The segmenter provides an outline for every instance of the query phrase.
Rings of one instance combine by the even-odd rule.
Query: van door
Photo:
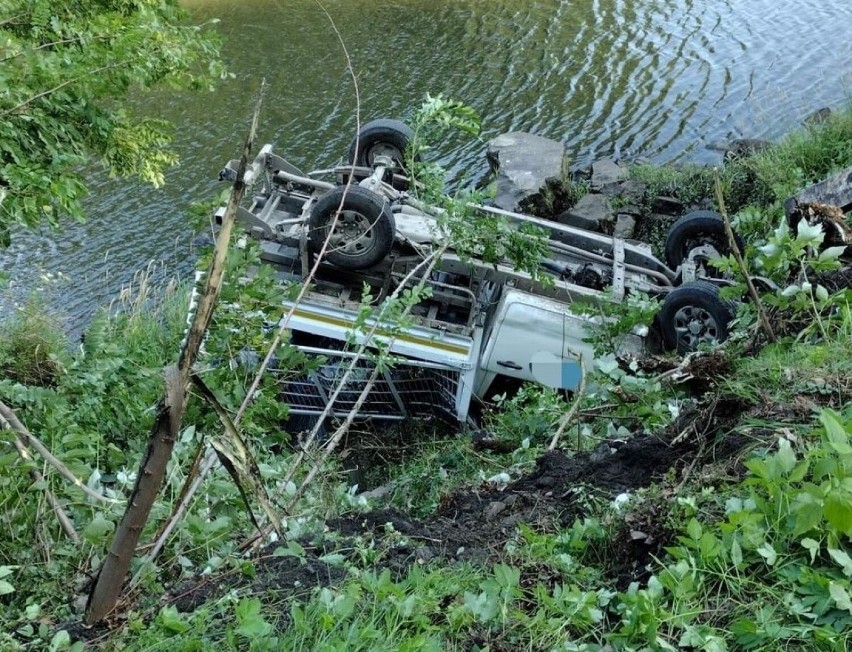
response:
[[[579,384],[582,372],[580,362],[586,369],[590,369],[593,361],[593,346],[583,341],[593,323],[589,319],[570,314],[565,303],[540,297],[517,290],[510,289],[505,292],[495,313],[493,325],[482,359],[486,371],[543,384],[555,388],[574,389]]]

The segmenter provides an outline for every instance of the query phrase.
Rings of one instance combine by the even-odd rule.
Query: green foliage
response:
[[[0,324],[0,378],[5,378],[22,384],[45,387],[53,385],[57,382],[67,360],[67,340],[58,326],[46,317],[35,302],[31,301],[13,317]]]
[[[647,165],[637,165],[630,168],[630,177],[647,184],[647,197],[652,198],[659,196],[674,196],[685,204],[690,205],[698,203],[713,194],[714,183],[712,169],[705,167],[691,165],[682,167]]]
[[[533,444],[544,444],[548,442],[562,415],[569,407],[559,391],[533,383],[527,383],[510,396],[505,394],[489,397],[495,404],[495,409],[485,414],[485,422],[488,429],[503,439],[528,447]]]
[[[831,294],[819,281],[820,275],[840,269],[840,259],[846,248],[842,246],[821,248],[825,235],[820,225],[810,225],[803,221],[798,226],[795,234],[791,231],[785,218],[781,218],[780,225],[763,240],[755,234],[765,230],[761,211],[753,208],[739,214],[737,222],[753,235],[753,247],[746,248],[751,260],[750,266],[753,274],[767,278],[778,286],[777,290],[763,292],[762,301],[773,307],[788,320],[808,320],[800,329],[800,337],[808,335],[816,327],[823,339],[827,339],[832,328],[837,328],[846,314],[850,296],[848,287]],[[735,277],[740,275],[739,267],[732,255],[713,261],[713,265]],[[752,305],[742,305],[740,312],[740,326],[754,323],[756,316]],[[746,284],[742,280],[733,287],[724,289],[722,295],[738,299],[747,293]]]
[[[852,165],[852,107],[834,113],[827,121],[790,133],[778,144],[749,159],[748,165],[754,172],[756,183],[771,200],[780,203],[807,185],[820,180],[836,170]]]
[[[827,121],[790,134],[777,144],[749,156],[728,161],[717,169],[727,209],[732,213],[759,210],[764,219],[739,218],[738,232],[744,237],[751,235],[766,236],[783,212],[781,207],[786,199],[808,185],[852,164],[852,107],[833,114]],[[651,199],[659,195],[673,195],[689,207],[709,201],[715,205],[714,168],[688,165],[679,167],[640,165],[631,167],[631,177],[645,182],[648,186],[646,197]],[[759,217],[752,212],[750,218]]]
[[[61,214],[81,218],[86,188],[82,166],[91,160],[99,160],[112,174],[134,175],[156,186],[163,184],[163,171],[176,162],[176,155],[166,148],[170,140],[168,125],[159,119],[135,117],[118,103],[131,91],[165,86],[180,89],[209,89],[213,80],[223,74],[215,35],[208,29],[184,23],[186,16],[175,0],[107,0],[85,3],[62,0],[3,0],[0,4],[0,84],[5,90],[0,103],[0,245],[7,244],[11,225],[34,226],[44,221],[54,226]]]
[[[459,130],[472,135],[479,134],[479,118],[473,109],[457,101],[445,99],[439,95],[435,97],[428,96],[411,121],[414,137],[407,153],[408,167],[418,199],[436,208],[435,214],[442,236],[452,243],[453,251],[463,259],[475,257],[489,263],[509,263],[517,269],[528,272],[535,278],[547,281],[548,276],[540,277],[538,273],[540,260],[549,253],[545,231],[529,224],[513,225],[501,216],[476,210],[474,205],[483,203],[483,193],[463,189],[452,195],[447,194],[445,186],[446,172],[438,164],[420,160],[431,148],[430,143],[445,137],[448,130]]]

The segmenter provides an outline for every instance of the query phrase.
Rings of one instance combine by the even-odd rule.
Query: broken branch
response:
[[[729,246],[747,286],[749,294],[756,308],[761,326],[770,342],[776,342],[776,337],[766,314],[764,307],[757,291],[752,281],[747,267],[735,239],[726,208],[718,171],[714,169],[715,192],[719,209],[722,216]]]

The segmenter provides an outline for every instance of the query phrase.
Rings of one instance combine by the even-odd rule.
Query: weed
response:
[[[43,310],[33,298],[12,317],[0,324],[0,376],[21,384],[42,387],[55,386],[63,372],[68,360],[68,343],[60,327]]]

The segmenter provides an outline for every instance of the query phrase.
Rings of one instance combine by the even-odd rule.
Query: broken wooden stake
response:
[[[245,174],[248,167],[265,87],[264,80],[256,104],[238,168],[237,175],[222,222],[212,260],[198,306],[179,355],[178,364],[167,369],[165,394],[160,401],[146,452],[141,463],[126,511],[116,531],[111,547],[93,584],[86,607],[84,622],[89,625],[99,622],[114,609],[126,577],[141,534],[161,487],[187,404],[187,391],[193,367],[211,319],[221,287],[232,232],[238,207],[246,189]]]

